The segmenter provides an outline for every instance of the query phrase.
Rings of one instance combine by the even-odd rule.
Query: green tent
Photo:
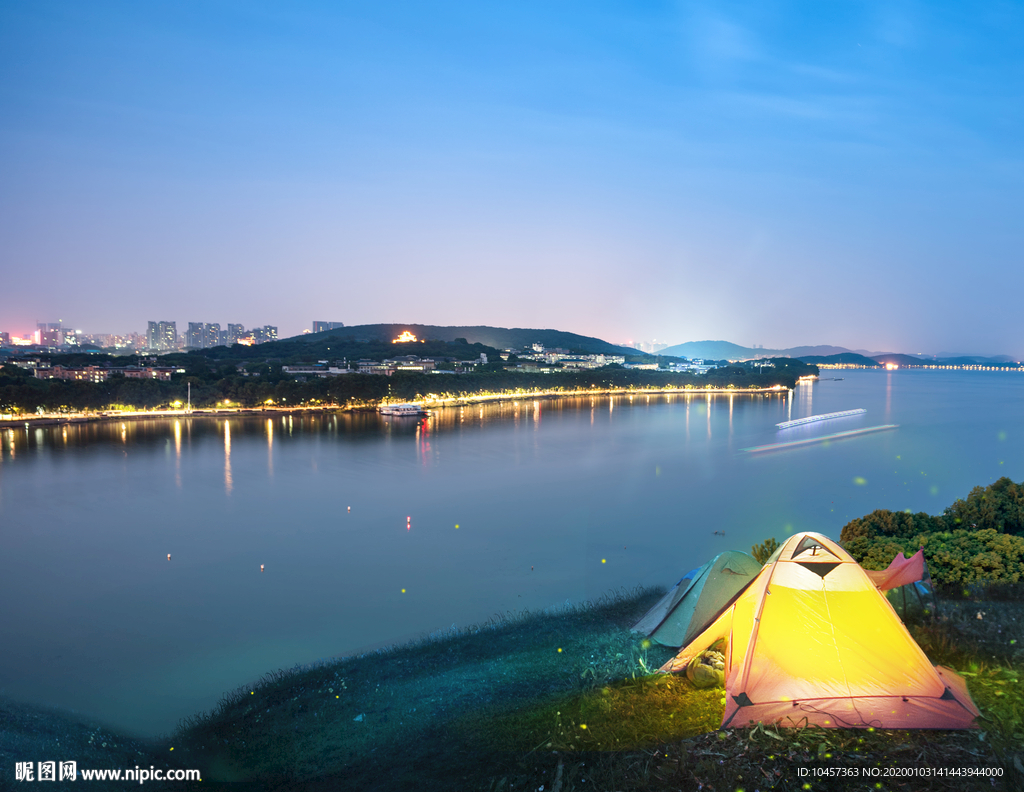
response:
[[[711,623],[758,574],[763,567],[754,558],[743,552],[725,551],[702,566],[689,572],[632,627],[633,631],[648,635],[653,642],[670,647],[686,646]]]

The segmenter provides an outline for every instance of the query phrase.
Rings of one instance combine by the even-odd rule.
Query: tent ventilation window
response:
[[[837,562],[832,563],[828,562],[814,562],[798,561],[799,565],[818,575],[823,579],[833,570],[841,564]]]
[[[811,555],[816,556],[818,550],[826,551],[821,545],[810,536],[805,536],[798,544],[792,555],[794,559],[798,556],[809,550],[811,551]]]

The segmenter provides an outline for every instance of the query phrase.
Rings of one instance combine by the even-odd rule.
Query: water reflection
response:
[[[424,465],[428,465],[430,461],[430,454],[431,446],[430,442],[431,422],[431,418],[428,417],[416,422],[416,448],[418,460]],[[518,421],[518,412],[517,414],[517,423]]]
[[[266,421],[267,447],[267,455],[268,477],[273,477],[274,470],[273,467],[273,453],[274,427],[273,420],[269,418]]]
[[[365,439],[382,436],[409,437],[425,452],[434,435],[508,421],[517,427],[529,421],[538,430],[547,412],[553,415],[581,415],[593,426],[604,424],[626,405],[634,410],[653,406],[679,404],[686,414],[680,417],[689,432],[691,408],[701,410],[711,437],[716,428],[714,410],[727,406],[721,400],[728,400],[728,422],[724,414],[720,428],[734,430],[742,412],[754,404],[775,403],[771,416],[773,422],[784,420],[783,410],[791,411],[792,402],[783,392],[764,395],[693,392],[648,394],[641,400],[630,394],[610,396],[582,395],[556,399],[537,399],[454,406],[432,410],[427,419],[386,419],[372,410],[315,414],[291,413],[260,415],[240,414],[229,419],[212,416],[193,416],[186,418],[137,418],[0,429],[2,456],[14,459],[19,452],[56,448],[89,448],[93,450],[115,443],[122,448],[173,445],[176,468],[188,468],[182,461],[192,450],[193,443],[202,443],[215,435],[218,443],[224,446],[226,468],[230,469],[232,444],[257,435],[266,446],[268,475],[274,474],[274,457],[278,444],[315,436],[329,435],[336,438]],[[809,402],[810,386],[801,386],[801,406]]]
[[[800,417],[805,417],[813,415],[813,400],[814,386],[813,382],[802,382],[797,384],[797,391],[800,402]]]
[[[735,448],[772,441],[797,394],[636,394],[464,405],[433,411],[428,420],[385,420],[372,411],[126,420],[1,430],[0,515],[0,556],[20,559],[0,574],[0,600],[20,602],[18,609],[0,609],[0,688],[16,688],[25,699],[68,706],[149,733],[171,730],[178,719],[215,705],[225,691],[274,668],[415,636],[445,624],[483,621],[492,613],[595,597],[622,586],[670,583],[722,549],[712,531],[724,527],[740,550],[791,525],[837,535],[847,520],[888,504],[938,512],[945,504],[929,490],[964,493],[996,472],[1024,469],[1024,453],[992,439],[1020,408],[987,384],[999,374],[969,379],[900,372],[897,410],[876,372],[853,373],[846,381],[812,386],[818,413],[864,407],[918,431],[868,437],[753,460]],[[888,462],[899,452],[915,469],[942,455],[954,461],[916,486]],[[90,634],[118,634],[129,623],[140,639],[110,643],[88,639]],[[871,487],[849,487],[851,470],[871,482]],[[594,508],[577,496],[590,491],[602,496]],[[417,599],[396,602],[396,592],[407,586]],[[709,432],[690,425],[702,410]],[[322,477],[308,475],[311,459],[326,471]],[[42,507],[47,510],[47,532],[37,531]],[[253,575],[262,562],[271,563],[272,575]]]
[[[181,474],[181,421],[176,419],[174,422],[174,436],[175,458],[175,476],[176,486],[180,489],[182,485]]]
[[[225,487],[226,494],[230,495],[233,488],[233,482],[231,468],[231,444],[230,421],[224,421],[224,447],[225,461],[224,465]]]

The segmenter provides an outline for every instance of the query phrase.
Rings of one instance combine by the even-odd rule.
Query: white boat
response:
[[[856,409],[819,415],[778,423],[775,425],[780,429],[784,429],[816,422],[858,415],[866,413],[866,409],[860,408]]]
[[[406,403],[404,404],[392,404],[380,405],[379,410],[380,414],[385,415],[398,417],[403,416],[408,416],[415,417],[429,414],[421,405],[413,403]]]

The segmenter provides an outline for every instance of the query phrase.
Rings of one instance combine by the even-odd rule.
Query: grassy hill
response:
[[[962,673],[982,714],[978,730],[951,731],[756,727],[718,731],[724,704],[721,688],[697,690],[682,676],[651,675],[674,651],[649,644],[627,629],[664,591],[642,590],[593,604],[546,613],[509,615],[487,624],[366,655],[274,673],[226,695],[217,709],[184,721],[173,736],[143,742],[60,711],[12,704],[0,699],[0,786],[15,787],[14,763],[38,757],[77,757],[80,767],[198,768],[203,782],[147,783],[144,789],[173,790],[245,789],[254,792],[406,792],[479,792],[625,790],[669,792],[685,789],[800,791],[808,790],[897,789],[907,792],[965,792],[1021,789],[1019,653],[1012,652],[1024,624],[1020,602],[969,600],[941,603],[942,620],[910,629],[929,657]],[[933,777],[911,773],[878,785],[814,773],[828,767],[854,768],[865,777],[870,769],[947,767],[998,768],[1001,775]],[[88,789],[117,790],[139,787],[89,782]]]

